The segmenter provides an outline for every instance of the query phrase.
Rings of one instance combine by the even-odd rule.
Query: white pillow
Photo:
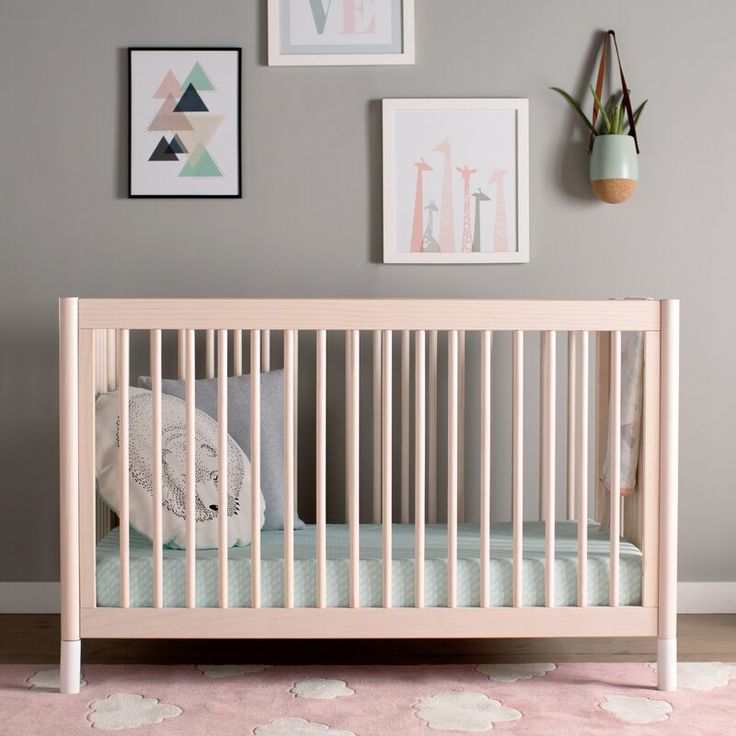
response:
[[[185,403],[177,397],[162,395],[162,440],[163,472],[162,476],[163,542],[171,547],[184,548],[186,540],[186,440]],[[129,388],[129,509],[131,526],[149,538],[153,539],[152,428],[152,393],[143,389]],[[217,422],[197,409],[195,421],[196,457],[196,548],[213,548],[218,546],[218,499]],[[96,404],[96,463],[98,490],[104,501],[117,512],[120,506],[119,468],[119,398],[117,392],[99,394]],[[228,546],[249,544],[251,540],[251,507],[250,462],[234,440],[228,435]],[[261,527],[264,520],[264,503],[261,495]]]

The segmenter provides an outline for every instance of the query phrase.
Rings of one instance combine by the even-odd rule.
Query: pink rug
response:
[[[84,684],[79,696],[58,695],[58,670],[48,666],[0,666],[0,735],[5,736],[67,736],[117,730],[143,735],[230,736],[406,736],[437,733],[483,733],[530,735],[665,734],[669,736],[725,736],[736,733],[736,664],[710,663],[684,663],[679,665],[680,689],[673,694],[656,691],[654,666],[646,664],[548,664],[425,666],[139,666],[101,665],[84,667]]]

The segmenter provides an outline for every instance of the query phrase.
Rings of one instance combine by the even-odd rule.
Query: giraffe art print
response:
[[[528,260],[527,145],[526,100],[384,100],[384,261],[389,262],[444,263],[523,262]]]

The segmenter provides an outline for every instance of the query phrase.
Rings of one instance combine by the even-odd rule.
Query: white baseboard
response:
[[[0,613],[59,613],[59,582],[0,582]],[[678,587],[678,612],[683,613],[736,613],[736,581],[724,582],[679,582]]]
[[[710,613],[715,614],[736,613],[736,581],[723,581],[719,582],[678,582],[678,613]]]
[[[0,614],[23,613],[59,613],[60,607],[60,584],[56,582],[0,582]]]

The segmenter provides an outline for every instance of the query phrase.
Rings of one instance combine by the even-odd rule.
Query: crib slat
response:
[[[382,351],[383,374],[382,439],[382,563],[383,568],[382,583],[382,604],[384,608],[390,608],[392,604],[392,446],[392,330],[384,330],[382,337],[383,342]]]
[[[293,504],[295,516],[297,515],[298,503],[299,473],[298,475],[298,447],[299,409],[299,331],[294,329],[294,433],[294,499]]]
[[[455,608],[457,604],[457,536],[458,496],[458,330],[450,330],[448,334],[448,424],[447,493],[448,572],[447,583],[447,608]]]
[[[284,330],[284,337],[284,492],[284,547],[285,575],[284,608],[294,608],[294,448],[294,383],[295,375],[294,352],[295,334],[294,330]]]
[[[401,497],[400,516],[402,524],[408,524],[410,513],[409,490],[409,481],[410,477],[409,466],[410,445],[409,441],[410,423],[409,415],[410,407],[410,330],[402,330],[401,335],[401,436],[400,440],[401,446]]]
[[[327,395],[326,330],[317,330],[317,337],[316,418],[316,492],[317,550],[317,607],[322,608],[326,607],[326,403]]]
[[[373,523],[377,524],[381,522],[381,485],[382,481],[381,474],[381,413],[382,391],[381,364],[382,360],[381,353],[381,330],[374,330],[373,335],[373,383],[372,387],[373,397]]]
[[[577,333],[570,331],[567,336],[567,364],[568,368],[567,395],[567,491],[566,520],[575,520],[575,489],[576,485],[575,448],[576,426],[576,408],[577,360],[576,356],[577,346]]]
[[[150,330],[150,369],[152,380],[152,477],[153,492],[152,496],[153,512],[153,607],[158,608],[163,607],[163,548],[162,515],[162,391],[161,383],[162,379],[162,338],[161,330]]]
[[[613,331],[611,335],[610,369],[611,373],[609,440],[610,446],[610,568],[609,606],[619,606],[619,575],[620,523],[621,498],[620,489],[620,460],[621,392],[621,331]]]
[[[425,506],[425,413],[425,331],[416,331],[415,336],[415,486],[415,607],[424,608]]]
[[[250,336],[250,362],[251,396],[250,409],[251,441],[250,452],[251,474],[251,607],[260,609],[261,603],[261,577],[260,573],[261,565],[261,540],[260,536],[261,520],[261,500],[260,496],[261,480],[261,411],[260,402],[261,392],[260,388],[261,368],[261,335],[259,330],[252,330]]]
[[[605,457],[608,432],[610,399],[610,351],[611,333],[607,331],[596,331],[596,370],[595,391],[595,416],[596,420],[595,431],[595,474],[594,507],[593,518],[599,521],[603,518],[604,512],[603,504],[607,496],[603,479],[604,461]]]
[[[512,341],[513,381],[512,400],[512,507],[513,539],[512,543],[513,567],[513,606],[519,608],[522,604],[522,596],[523,574],[522,564],[523,542],[523,373],[524,335],[522,331],[514,331]]]
[[[215,329],[206,329],[206,342],[205,346],[206,350],[205,373],[207,379],[213,379],[215,376]]]
[[[438,333],[436,329],[429,332],[428,349],[428,471],[428,509],[427,517],[428,523],[433,524],[437,523],[437,446],[437,415],[438,371],[437,367],[438,355]]]
[[[228,431],[227,377],[228,373],[228,339],[227,330],[218,330],[217,349],[217,401],[218,431],[218,555],[219,581],[219,608],[228,608],[229,602],[228,587]]]
[[[348,449],[347,458],[348,482],[349,552],[350,585],[349,604],[351,608],[359,608],[359,568],[360,560],[359,537],[359,374],[359,344],[360,334],[358,330],[349,330],[347,334],[348,400],[347,404],[348,430],[347,441]]]
[[[74,423],[78,425],[78,528],[79,548],[80,602],[83,609],[96,607],[96,543],[101,537],[100,503],[96,498],[96,471],[95,402],[97,389],[104,388],[104,375],[101,371],[100,358],[105,356],[100,351],[100,331],[91,329],[74,329],[73,334],[78,336],[78,361],[74,355],[77,364],[78,420]],[[73,534],[72,530],[65,526],[65,534]]]
[[[491,420],[492,416],[491,395],[491,379],[492,333],[486,330],[481,333],[481,397],[480,456],[481,460],[480,475],[480,534],[480,603],[481,607],[490,607],[490,582],[489,577],[490,555],[490,513],[491,483]]]
[[[543,492],[544,496],[545,522],[545,606],[554,607],[554,583],[556,515],[556,444],[555,439],[556,417],[556,331],[548,331],[543,334],[543,371],[545,406],[545,423],[542,428],[543,442],[542,454],[545,472]]]
[[[270,330],[267,329],[262,331],[262,371],[266,373],[270,372]]]
[[[589,337],[587,330],[579,333],[576,342],[577,377],[576,420],[576,447],[575,451],[577,467],[575,475],[577,482],[578,555],[578,606],[587,606],[587,532],[588,498],[588,405],[589,386],[588,371]]]
[[[465,392],[466,372],[465,365],[466,343],[466,331],[461,329],[458,333],[458,512],[458,521],[462,523],[465,519],[465,402]]]
[[[177,376],[179,380],[184,380],[186,371],[186,330],[180,328],[177,332]]]
[[[115,329],[107,329],[107,372],[108,370],[107,379],[108,391],[114,391],[117,386],[117,370],[116,349],[117,335]]]
[[[641,464],[639,488],[642,529],[643,577],[642,603],[644,607],[658,607],[659,553],[659,534],[658,530],[660,503],[660,382],[661,358],[660,333],[649,331],[644,335],[644,373],[641,451]],[[672,564],[671,559],[665,564]]]
[[[120,485],[119,536],[120,556],[119,572],[120,608],[129,608],[129,448],[129,329],[120,329],[118,333],[117,358],[118,358],[119,406],[120,421],[119,426],[119,475]]]
[[[196,608],[196,445],[195,422],[196,418],[195,399],[195,331],[187,328],[185,352],[186,356],[185,401],[186,425],[186,607],[191,608]]]
[[[349,330],[343,331],[344,345],[344,360],[345,386],[344,407],[346,408],[344,414],[345,423],[344,427],[345,447],[345,471],[344,494],[344,524],[349,525],[350,507],[350,480],[348,456],[349,452],[349,439],[350,432],[348,406],[350,402],[350,341]]]
[[[237,329],[233,331],[233,372],[235,376],[242,376],[243,372],[243,329]]]

